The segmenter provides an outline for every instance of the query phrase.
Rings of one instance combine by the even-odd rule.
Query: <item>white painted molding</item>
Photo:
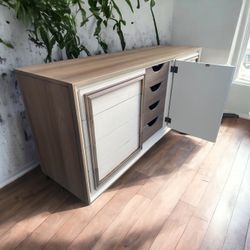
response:
[[[241,113],[233,111],[233,110],[226,109],[225,108],[224,113],[232,113],[238,115],[240,118],[250,120],[250,115],[245,113]]]
[[[236,70],[235,73],[234,78],[237,78],[241,64],[245,54],[249,38],[250,26],[250,1],[248,0],[243,0],[239,17],[234,36],[229,56],[228,60],[228,64],[236,66]]]
[[[240,118],[241,118],[245,119],[250,120],[250,116],[247,114],[238,114]]]
[[[39,163],[40,162],[32,162],[28,164],[27,164],[22,168],[24,169],[13,176],[9,178],[1,183],[0,184],[0,189],[13,182],[17,179],[24,175],[33,169],[37,167],[38,167]]]

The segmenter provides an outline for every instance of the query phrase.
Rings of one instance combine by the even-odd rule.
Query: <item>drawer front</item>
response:
[[[143,129],[143,142],[150,138],[150,137],[160,129],[162,128],[163,124],[163,115],[159,115],[161,116],[157,116],[152,119],[149,120],[146,124]]]
[[[165,101],[165,96],[166,95],[162,94],[160,96],[151,100],[151,102],[145,103],[144,102],[143,115],[143,126],[145,126],[146,125],[148,121],[152,120],[154,117],[162,115],[164,113]]]
[[[140,94],[141,88],[140,90],[140,85],[135,82],[124,87],[117,85],[117,89],[116,87],[112,92],[109,87],[108,89],[101,91],[104,93],[101,95],[97,97],[99,98],[94,98],[92,108],[93,106],[93,115],[96,115],[105,111],[131,98]]]
[[[131,121],[136,119],[141,116],[140,115],[140,110],[134,108],[140,106],[140,95],[137,95],[105,111],[94,116],[95,134],[95,139],[98,140],[110,135],[110,134],[118,128],[121,127],[129,121]],[[127,111],[130,110],[130,112]]]
[[[161,64],[153,66],[154,67],[149,68],[146,70],[145,81],[145,85],[147,86],[151,86],[163,81],[167,79],[168,78],[169,66],[170,63],[168,62]]]
[[[166,94],[167,84],[167,80],[163,80],[165,81],[156,82],[158,83],[154,84],[151,86],[145,84],[144,100],[144,104],[148,105],[149,104],[153,101],[152,100],[159,98],[164,98]],[[162,96],[163,94],[164,96],[164,97]]]
[[[96,144],[97,160],[99,168],[98,169],[99,179],[102,180],[107,176],[118,166],[129,156],[138,148],[139,142],[139,137],[138,133],[139,133],[138,127],[139,121],[139,116],[133,118],[135,120],[131,120],[124,124],[120,127],[115,130],[110,134],[100,139],[96,140]]]

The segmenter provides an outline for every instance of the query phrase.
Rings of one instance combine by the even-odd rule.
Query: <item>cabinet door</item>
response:
[[[88,128],[90,137],[90,143],[95,186],[97,187],[109,177],[112,173],[118,169],[140,149],[141,145],[141,95],[142,77],[140,77],[108,88],[96,91],[85,95],[85,103],[86,107]]]
[[[166,119],[169,127],[178,131],[185,133],[208,140],[214,142],[217,136],[223,113],[224,107],[232,81],[235,68],[231,66],[218,65],[180,61],[175,61],[175,73],[173,74],[170,98],[170,102],[168,110],[168,118]]]

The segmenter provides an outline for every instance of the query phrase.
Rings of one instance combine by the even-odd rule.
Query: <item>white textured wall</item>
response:
[[[231,90],[229,95],[228,102],[226,108],[226,112],[236,113],[237,114],[241,117],[243,118],[250,119],[250,86],[239,84],[232,84]]]
[[[13,72],[14,68],[32,64],[43,63],[46,54],[45,51],[36,47],[27,39],[28,35],[26,31],[27,27],[25,27],[17,21],[14,14],[4,7],[0,7],[0,37],[12,42],[16,46],[14,50],[7,48],[0,44],[0,187],[4,185],[37,164],[37,158],[36,151],[28,121],[26,115],[22,100]],[[139,11],[136,8],[134,16],[130,13],[127,6],[123,3],[122,10],[127,21],[127,26],[124,30],[128,50],[130,48],[149,46],[155,44],[155,37],[152,20],[148,6],[142,2],[142,7]],[[171,35],[173,4],[173,0],[158,0],[155,8],[155,12],[162,44],[170,43]],[[90,23],[87,30],[80,28],[79,30],[80,36],[84,38],[86,44],[92,53],[97,53],[100,49],[92,36],[93,30],[93,23]],[[110,45],[110,51],[116,51],[120,50],[120,44],[116,34],[110,29],[103,33]],[[53,58],[58,59],[60,54],[55,50]],[[134,22],[133,26],[130,22]]]
[[[188,45],[199,46],[203,48],[202,56],[201,60],[206,62],[226,64],[228,59],[241,7],[242,3],[242,0],[174,0],[174,6],[173,19],[172,38],[171,43],[178,45]],[[245,118],[250,119],[250,87],[245,85],[232,84],[225,112],[229,112],[236,113]]]
[[[188,45],[199,46],[203,48],[202,59],[204,61],[212,63],[226,63],[228,58],[240,10],[242,2],[242,0],[175,0],[174,3],[173,26],[172,31],[172,43],[178,45]]]

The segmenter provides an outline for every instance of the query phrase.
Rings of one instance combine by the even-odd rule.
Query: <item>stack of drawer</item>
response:
[[[163,124],[163,118],[165,103],[166,92],[168,76],[169,66],[169,62],[154,66],[146,70],[145,81],[144,97],[143,106],[143,119],[142,124],[143,128],[142,131],[143,135],[142,138],[143,142],[145,141],[161,128],[162,128]]]
[[[84,96],[87,109],[87,116],[83,123],[88,124],[88,128],[90,137],[90,149],[92,160],[95,185],[96,188],[102,183],[128,159],[138,150],[140,149],[140,139],[139,135],[140,127],[141,91],[142,81],[143,77],[138,77],[138,78],[119,83],[113,86],[88,93]]]

